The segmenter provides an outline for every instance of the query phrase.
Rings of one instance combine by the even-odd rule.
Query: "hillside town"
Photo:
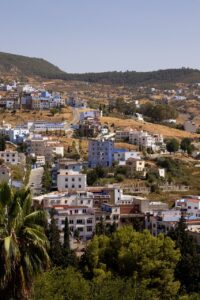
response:
[[[103,0],[71,1],[27,0],[13,1],[0,1],[1,15],[0,19],[1,37],[0,62],[0,300],[200,300],[200,77],[199,56],[200,0],[110,1]]]
[[[70,231],[70,243],[79,251],[81,241],[82,248],[93,236],[99,223],[108,228],[119,228],[126,224],[138,224],[139,228],[145,228],[150,231],[153,236],[157,236],[161,232],[165,234],[179,222],[180,217],[184,215],[186,221],[188,233],[200,240],[200,195],[191,193],[196,189],[189,183],[173,176],[170,164],[175,164],[175,170],[180,168],[181,161],[179,157],[183,156],[198,169],[198,160],[200,153],[199,137],[195,136],[191,139],[186,137],[179,141],[169,138],[158,132],[149,132],[142,127],[145,117],[139,113],[131,115],[141,126],[136,128],[128,127],[121,127],[116,124],[102,123],[106,107],[90,108],[88,101],[76,96],[34,87],[30,85],[13,82],[9,84],[0,84],[0,101],[1,113],[10,110],[14,115],[18,111],[49,111],[52,117],[49,122],[41,119],[35,120],[30,119],[25,123],[11,124],[2,119],[0,129],[1,143],[0,160],[0,183],[6,182],[14,188],[18,189],[28,185],[32,192],[34,206],[43,208],[48,214],[50,223],[52,210],[62,239],[63,241],[63,229],[67,217]],[[197,93],[200,84],[195,85],[177,90],[164,90],[161,101],[185,101],[191,94],[198,100]],[[72,110],[73,117],[70,121],[63,118],[62,122],[53,121],[54,115],[60,113],[66,106]],[[155,98],[158,90],[154,88],[146,88],[140,87],[136,93],[150,94],[151,100]],[[193,134],[197,131],[190,128],[187,120],[185,130]],[[176,125],[176,120],[170,119],[164,121]],[[134,100],[136,106],[140,108],[140,100]],[[172,194],[175,201],[173,207],[170,202]],[[66,145],[65,139],[70,139],[71,143]],[[159,193],[164,200],[159,201]],[[86,147],[84,152],[82,143]],[[130,99],[125,100],[130,104]]]

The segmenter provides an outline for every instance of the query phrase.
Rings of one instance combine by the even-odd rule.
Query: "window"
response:
[[[88,226],[87,228],[87,232],[92,232],[93,230],[92,226]]]
[[[81,178],[79,178],[79,182],[81,182]]]
[[[83,224],[83,220],[81,219],[77,219],[77,224]]]
[[[68,188],[68,185],[65,185],[65,188]]]
[[[72,178],[73,183],[75,180],[75,178]]]
[[[62,220],[61,223],[63,226],[65,224],[65,220]]]
[[[74,228],[73,227],[69,227],[70,231],[72,231],[73,233]]]
[[[80,188],[83,186],[79,185],[79,189]]]
[[[73,224],[74,223],[73,220],[69,220],[69,224]]]
[[[68,178],[65,178],[65,182],[68,182]]]
[[[87,219],[87,224],[92,224],[93,220],[91,219]]]
[[[73,183],[72,188],[75,188],[74,184]]]
[[[85,213],[86,213],[86,209],[83,209],[82,212]]]
[[[75,209],[75,213],[78,213],[78,211],[79,210]]]

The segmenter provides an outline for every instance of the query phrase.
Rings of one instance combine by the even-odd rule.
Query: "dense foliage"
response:
[[[46,220],[44,212],[37,210],[38,211],[33,210],[31,197],[29,191],[24,191],[14,192],[4,183],[0,188],[0,254],[0,281],[1,299],[9,299],[9,297],[16,299],[27,299],[34,277],[49,266],[49,257],[47,252],[48,246],[48,241],[44,231]]]
[[[33,299],[45,299],[46,296],[49,299],[108,299],[122,299],[127,300],[135,299],[139,300],[150,299],[158,300],[159,299],[175,299],[180,286],[178,281],[174,279],[174,270],[180,257],[179,250],[176,250],[174,243],[170,238],[161,235],[157,238],[152,236],[148,231],[140,232],[136,232],[130,227],[125,227],[114,232],[111,236],[101,235],[95,236],[89,244],[83,257],[80,264],[83,274],[70,267],[63,270],[59,269],[55,269],[38,278],[35,284],[33,292]]]
[[[74,79],[84,81],[97,83],[118,84],[122,84],[135,85],[140,84],[140,85],[144,84],[161,83],[165,83],[188,82],[199,82],[200,78],[200,74],[199,70],[197,70],[186,68],[179,69],[173,69],[161,70],[149,72],[137,72],[133,71],[119,72],[114,71],[114,72],[95,73],[77,74],[72,74],[74,75],[68,74],[71,79]]]
[[[171,153],[173,152],[177,152],[179,149],[179,147],[180,145],[178,140],[174,138],[170,139],[166,142],[166,147],[167,151]]]
[[[175,270],[175,274],[176,278],[180,281],[181,285],[181,291],[185,291],[185,289],[188,293],[199,292],[200,290],[200,250],[198,245],[194,239],[188,234],[187,230],[187,226],[184,217],[182,216],[176,228],[170,231],[169,235],[175,242],[178,249],[179,247],[181,254],[181,259],[178,263]]]
[[[30,299],[34,300],[53,299],[73,300],[77,299],[100,300],[106,299],[111,300],[144,300],[148,299],[157,300],[199,300],[200,284],[200,248],[194,239],[188,235],[184,217],[182,217],[177,227],[170,232],[168,237],[161,234],[157,237],[152,236],[149,231],[143,230],[142,226],[127,226],[117,229],[116,224],[108,228],[102,220],[96,228],[96,233],[87,245],[82,257],[78,259],[70,246],[70,233],[68,221],[66,217],[63,233],[63,243],[61,243],[56,222],[56,214],[52,210],[50,226],[47,226],[45,213],[41,211],[33,209],[29,191],[23,190],[14,192],[4,183],[0,188],[0,297],[4,299]],[[168,170],[177,169],[177,161],[164,158],[157,162]],[[43,270],[47,270],[44,274],[40,274]]]
[[[150,118],[151,121],[156,122],[161,122],[169,119],[173,119],[177,118],[178,114],[176,110],[173,106],[164,104],[158,104],[154,105],[150,103],[145,103],[147,104],[142,105],[141,109],[141,113]]]

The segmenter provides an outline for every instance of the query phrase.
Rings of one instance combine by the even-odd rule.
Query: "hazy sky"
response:
[[[134,70],[139,71],[154,70],[164,68],[187,67],[200,68],[200,0],[0,0],[0,51],[45,58],[68,72],[78,72],[118,70]]]

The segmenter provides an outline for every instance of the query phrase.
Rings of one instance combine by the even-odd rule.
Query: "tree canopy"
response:
[[[36,275],[49,266],[48,245],[48,241],[45,232],[46,216],[44,212],[39,210],[33,210],[32,205],[31,197],[28,190],[14,192],[4,183],[0,188],[0,254],[0,287],[3,299],[9,299],[9,297],[13,297],[16,299],[25,299],[28,297],[33,279]]]

